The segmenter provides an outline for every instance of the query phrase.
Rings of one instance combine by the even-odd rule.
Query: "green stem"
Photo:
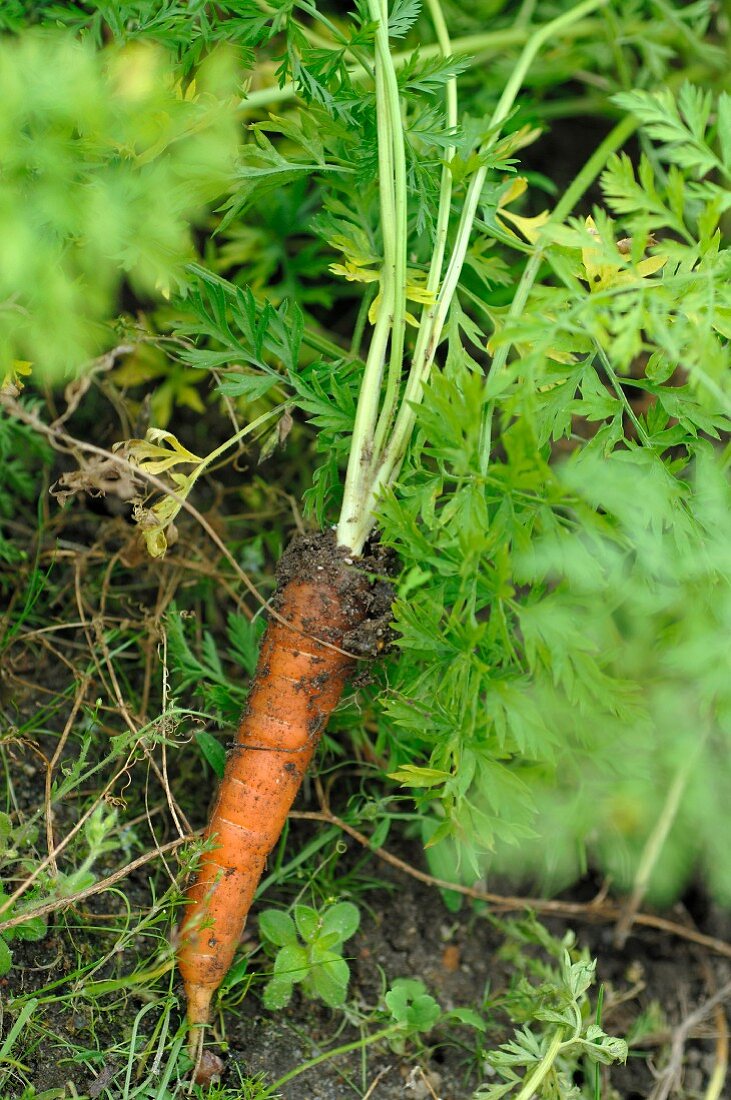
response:
[[[637,416],[620,383],[608,356],[599,343],[595,341],[598,356],[615,392],[627,415],[633,424],[640,440],[647,448],[652,449],[652,442],[645,429]]]
[[[366,285],[361,299],[355,324],[352,336],[350,349],[351,355],[355,357],[359,356],[366,323],[368,319],[369,310],[376,292],[377,284],[371,283]]]
[[[610,156],[623,146],[639,126],[638,121],[631,116],[627,116],[616,124],[589,158],[567,188],[551,214],[551,223],[561,223],[569,215],[581,198],[603,170]]]
[[[368,71],[369,62],[365,54],[360,48],[350,45],[350,41],[329,18],[319,11],[315,4],[300,2],[298,6],[309,14],[329,30],[334,40],[340,44],[343,49],[344,56],[350,57],[357,62],[360,67]],[[314,43],[322,49],[332,48],[332,42],[320,36],[315,35],[310,32],[311,39],[317,38],[318,42]],[[307,34],[307,28],[298,24],[299,28]]]
[[[550,1071],[562,1046],[563,1031],[560,1027],[555,1034],[543,1058],[533,1073],[529,1075],[519,1093],[515,1096],[514,1100],[529,1100],[536,1096],[538,1087]]]
[[[527,26],[514,27],[456,38],[451,43],[451,56],[480,55],[474,59],[481,63],[490,56],[500,56],[510,48],[523,46],[535,31],[535,27]],[[298,96],[294,84],[288,83],[281,87],[275,86],[250,93],[239,102],[242,110],[257,110],[270,104],[289,100]],[[594,35],[602,25],[596,18],[576,21],[570,28],[570,39]],[[442,56],[442,45],[438,42],[420,47],[420,56],[423,61]],[[360,83],[372,77],[372,69],[363,64],[350,70],[350,77],[353,82]],[[393,62],[397,70],[404,66],[413,56],[413,49],[393,54]],[[628,36],[641,33],[644,23],[636,19],[625,31]],[[320,44],[325,45],[326,40],[320,40]]]
[[[513,320],[522,313],[538,273],[543,257],[543,251],[538,247],[528,260],[507,314],[507,320]],[[485,476],[488,470],[491,450],[493,403],[487,404],[480,431],[479,458],[481,475]],[[503,370],[506,364],[511,344],[507,341],[498,348],[490,366],[490,374],[496,374]]]
[[[430,308],[422,325],[425,331],[415,354],[401,406],[382,460],[372,480],[371,489],[359,527],[355,546],[362,546],[372,526],[375,503],[382,490],[393,482],[398,475],[415,422],[416,408],[420,403],[446,319],[462,270],[479,201],[489,167],[483,165],[475,174],[468,189],[450,260],[436,304]],[[608,2],[608,0],[586,0],[584,2],[534,31],[525,46],[490,120],[491,137],[481,151],[485,154],[498,140],[500,125],[509,114],[528,70],[539,49],[552,36]]]
[[[199,476],[223,454],[247,435],[254,431],[284,409],[284,405],[279,405],[264,413],[241,429],[213,451],[206,456],[190,475],[190,488],[195,482]]]
[[[440,196],[435,235],[435,242],[429,269],[426,288],[435,298],[435,302],[423,308],[412,363],[421,361],[425,353],[436,305],[436,298],[440,285],[448,235],[452,193],[452,177],[450,163],[456,149],[451,146],[446,149],[440,184]],[[427,0],[441,52],[446,57],[452,55],[452,46],[445,20],[438,0]],[[458,122],[457,78],[451,78],[446,85],[447,127],[456,129]],[[383,416],[379,423],[376,436],[376,453],[381,459],[388,444],[386,438],[387,430],[391,428],[394,408],[389,407],[387,421]],[[408,382],[404,402],[409,398]]]
[[[394,185],[395,236],[392,245],[390,261],[393,265],[392,329],[390,353],[385,395],[372,446],[374,461],[379,453],[383,437],[390,427],[397,402],[402,371],[405,334],[407,251],[407,193],[405,145],[397,78],[391,54],[388,33],[388,11],[387,0],[381,0],[381,16],[377,38],[383,71],[387,106],[391,132]],[[373,7],[378,7],[378,0],[371,0]]]
[[[356,414],[337,535],[338,543],[360,553],[363,543],[358,541],[357,535],[367,503],[374,461],[373,444],[380,404],[383,370],[390,333],[395,326],[398,338],[397,316],[405,313],[406,213],[406,194],[403,131],[396,80],[389,48],[387,12],[381,7],[381,0],[368,0],[372,18],[377,21],[375,74],[380,204],[384,257],[380,284],[381,300],[367,359]]]
[[[610,156],[625,143],[638,126],[636,120],[629,117],[621,120],[604,139],[569,186],[551,213],[550,223],[560,223],[565,219],[602,170]],[[514,320],[522,313],[535,280],[543,257],[543,250],[538,246],[527,263],[508,312],[508,320]],[[484,477],[489,467],[494,407],[491,401],[486,407],[481,426],[479,452],[480,469]],[[506,342],[497,350],[489,371],[496,373],[504,369],[512,343]]]
[[[604,6],[609,0],[586,0],[583,4],[574,7],[548,23],[535,30],[529,39],[509,79],[492,117],[491,126],[502,123],[510,112],[527,73],[535,57],[545,42],[558,32],[599,8]],[[489,144],[494,144],[495,136]]]
[[[690,755],[682,761],[676,772],[660,813],[644,846],[635,874],[631,893],[622,906],[622,913],[615,926],[614,942],[620,949],[624,947],[636,914],[645,897],[656,865],[664,848],[671,829],[675,823],[688,782],[700,750],[707,738],[703,736],[695,745]]]
[[[355,1050],[360,1050],[393,1034],[399,1030],[399,1025],[391,1025],[367,1037],[340,1046],[332,1050],[323,1053],[303,1063],[280,1078],[269,1087],[265,1095],[273,1096],[280,1088],[301,1074],[331,1059]]]
[[[355,60],[362,66],[364,65],[360,50],[349,48],[349,40],[329,18],[319,11],[315,4],[311,4],[305,0],[300,0],[295,6],[309,15],[327,29],[336,43],[345,48],[345,53]],[[332,49],[333,41],[320,35],[305,24],[297,22],[296,27],[310,45],[319,49]],[[255,0],[256,6],[265,14],[273,17],[281,13],[264,0]]]
[[[448,146],[445,151],[440,183],[440,194],[433,249],[425,290],[435,297],[440,285],[448,235],[452,193],[452,176],[450,164],[455,152],[455,146]],[[382,454],[396,409],[402,365],[399,361],[398,369],[391,378],[392,386],[386,397],[376,430],[374,445],[374,458]],[[434,25],[440,51],[445,58],[452,55],[452,44],[439,0],[427,0],[427,5]],[[446,82],[446,121],[448,130],[456,130],[458,123],[458,101],[456,76]],[[422,312],[414,355],[417,359],[423,350],[422,346],[428,330],[429,307],[425,306]]]

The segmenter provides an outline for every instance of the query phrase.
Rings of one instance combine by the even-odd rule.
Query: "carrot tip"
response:
[[[211,987],[194,984],[185,986],[187,1002],[187,1016],[189,1027],[196,1030],[191,1034],[191,1042],[197,1041],[200,1033],[199,1029],[203,1027],[209,1022],[211,1001],[215,990]]]

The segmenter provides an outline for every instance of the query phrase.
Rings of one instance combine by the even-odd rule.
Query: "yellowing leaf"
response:
[[[644,259],[637,264],[635,269],[638,274],[643,278],[653,274],[662,269],[667,262],[668,256],[656,255]]]
[[[533,217],[524,217],[506,209],[508,205],[524,194],[527,189],[527,180],[523,177],[516,177],[498,202],[497,219],[502,228],[510,234],[516,236],[505,223],[505,219],[511,222],[520,232],[523,237],[531,243],[535,243],[538,238],[541,228],[548,222],[550,215],[549,211],[545,210],[540,214]]]
[[[415,269],[407,269],[406,299],[424,305],[433,305],[437,296],[425,287],[425,274]],[[370,323],[375,324],[379,311],[382,296],[380,290],[369,307],[368,318]],[[414,327],[418,327],[419,321],[408,309],[404,315],[406,322]]]
[[[592,291],[604,290],[610,287],[634,283],[639,278],[646,278],[663,268],[667,262],[668,256],[659,255],[648,257],[633,265],[628,261],[624,263],[619,260],[615,263],[607,260],[602,254],[601,249],[585,245],[582,249],[582,261],[587,281]],[[585,227],[590,235],[599,239],[599,235],[593,218],[587,217]],[[623,248],[620,255],[625,254],[627,249],[627,241],[622,241]]]
[[[114,452],[121,450],[131,464],[152,475],[166,473],[173,484],[173,491],[177,496],[166,495],[150,508],[140,504],[136,505],[133,513],[150,555],[155,558],[163,555],[170,543],[176,540],[177,536],[173,522],[200,472],[204,460],[191,452],[171,433],[162,429],[151,428],[147,431],[145,439],[133,439],[116,444],[113,448]],[[188,474],[173,469],[180,464],[192,465],[196,468]]]
[[[498,203],[498,209],[502,209],[523,195],[527,189],[527,179],[524,177],[515,177],[512,181],[506,192],[502,195]]]
[[[139,514],[135,511],[134,517],[138,524],[148,552],[152,558],[163,557],[168,547],[168,541],[163,526],[157,522],[151,513],[140,510]]]
[[[171,296],[170,278],[158,276],[155,282],[155,289],[158,290],[162,297],[167,301],[169,301]]]
[[[32,365],[30,361],[13,360],[13,364],[10,370],[6,372],[0,384],[0,394],[9,397],[17,397],[24,387],[23,377],[29,376],[32,371]]]
[[[122,449],[129,461],[151,474],[157,475],[182,463],[200,465],[203,460],[185,448],[175,436],[166,430],[152,428],[147,431],[145,439],[132,439],[114,445],[113,452]]]
[[[194,477],[172,472],[170,476],[174,483],[174,490],[179,500],[171,496],[165,496],[150,508],[138,505],[134,508],[133,516],[138,525],[150,556],[154,558],[161,557],[170,545],[177,541],[177,530],[173,524],[182,506],[182,500],[186,498],[194,482]]]
[[[379,271],[361,265],[355,261],[348,259],[345,264],[340,264],[336,263],[329,265],[329,269],[332,274],[339,275],[352,282],[359,282],[366,283],[378,281],[380,277]]]
[[[525,217],[518,215],[506,210],[502,210],[498,220],[507,219],[519,230],[523,237],[531,243],[535,243],[538,238],[540,229],[546,224],[550,216],[549,210],[545,210],[539,215],[532,217]],[[510,232],[510,229],[502,223],[504,229]]]

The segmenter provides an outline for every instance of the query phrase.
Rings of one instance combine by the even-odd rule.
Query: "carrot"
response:
[[[277,841],[328,718],[338,701],[355,660],[344,649],[344,637],[366,619],[370,599],[367,578],[347,561],[330,536],[309,536],[302,551],[288,551],[280,568],[280,589],[276,603],[277,617],[266,630],[248,702],[235,742],[228,755],[225,772],[205,836],[216,844],[203,855],[196,878],[188,893],[189,904],[180,931],[178,965],[184,981],[191,1026],[191,1051],[197,1050],[199,1027],[208,1021],[211,999],[231,964],[268,856]]]

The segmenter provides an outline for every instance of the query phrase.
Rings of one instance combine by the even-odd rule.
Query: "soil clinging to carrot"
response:
[[[281,595],[288,583],[293,580],[313,582],[321,575],[328,576],[339,597],[344,612],[354,623],[343,637],[343,648],[354,657],[377,657],[391,641],[390,620],[394,592],[389,579],[396,572],[396,559],[394,553],[374,540],[363,555],[353,558],[347,548],[337,545],[334,529],[300,535],[291,541],[278,566],[278,586],[272,607],[278,612],[281,606]],[[334,645],[333,631],[331,626],[327,635],[314,635]]]

